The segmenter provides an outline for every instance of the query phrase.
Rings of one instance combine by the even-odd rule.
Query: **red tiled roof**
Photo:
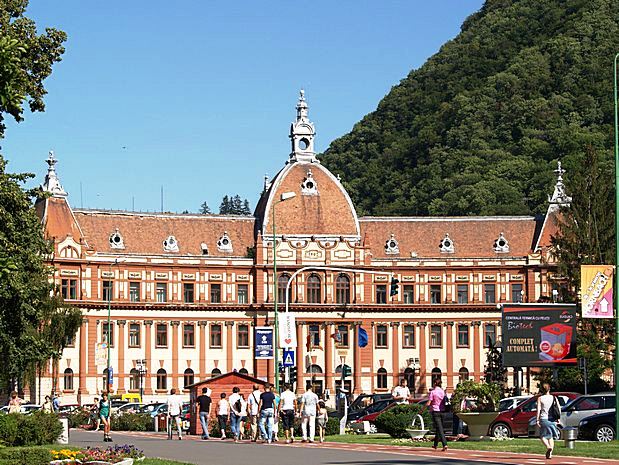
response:
[[[522,257],[530,253],[534,244],[537,220],[533,217],[389,217],[363,217],[359,219],[363,241],[369,246],[374,258],[391,257],[411,258],[412,251],[422,258],[440,257],[447,258],[452,257],[457,258]],[[502,232],[509,243],[509,253],[496,253],[492,246]],[[385,243],[393,234],[399,245],[399,255],[388,255],[385,251]],[[440,244],[446,233],[450,235],[455,249],[455,253],[440,253]]]
[[[146,213],[93,211],[87,210],[74,210],[75,215],[90,248],[98,252],[104,252],[157,255],[202,255],[201,243],[205,243],[208,247],[209,256],[246,256],[248,247],[254,247],[253,231],[255,218],[236,216],[160,214]],[[217,242],[225,232],[230,236],[233,249],[232,253],[218,251]],[[125,249],[111,249],[109,241],[110,235],[118,229],[123,239]],[[175,237],[179,248],[179,253],[164,252],[163,243],[171,234]]]
[[[82,240],[82,232],[74,216],[70,207],[64,198],[49,197],[38,201],[35,205],[35,209],[37,213],[41,218],[44,224],[46,237],[50,238],[54,237],[58,240],[63,240],[70,234],[77,243]]]

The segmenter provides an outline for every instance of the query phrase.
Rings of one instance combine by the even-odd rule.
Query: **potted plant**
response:
[[[467,424],[470,434],[470,439],[477,440],[487,437],[489,426],[499,414],[497,407],[501,394],[501,385],[496,383],[487,383],[483,382],[479,383],[471,380],[467,380],[458,385],[452,397],[451,402],[455,412],[459,419]]]

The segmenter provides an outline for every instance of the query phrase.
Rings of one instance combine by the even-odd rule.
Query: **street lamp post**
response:
[[[109,277],[111,285],[108,288],[108,300],[107,329],[107,365],[106,386],[106,390],[109,396],[111,385],[112,377],[110,371],[111,371],[110,360],[111,362],[110,350],[112,341],[111,340],[111,301],[113,290],[113,281],[112,277]],[[112,266],[116,265],[120,262],[116,258],[115,261],[109,265],[109,269],[110,275],[112,272]]]
[[[617,78],[617,65],[619,57],[619,52],[614,57],[613,79],[614,77],[614,138],[615,160],[615,200],[616,204],[615,219],[616,224],[615,233],[616,260],[615,279],[615,290],[614,288],[615,302],[614,308],[615,314],[615,368],[614,377],[616,396],[616,411],[619,411],[619,304],[619,275],[617,267],[619,264],[619,186],[619,124],[618,101]],[[619,415],[616,415],[615,422],[615,432],[619,434]]]
[[[146,365],[146,361],[145,359],[141,359],[136,362],[139,377],[140,375],[140,382],[139,386],[140,394],[140,402],[144,402],[143,395],[143,379],[146,373],[147,373]]]
[[[273,243],[272,247],[273,251],[273,285],[274,307],[274,364],[275,386],[276,392],[279,392],[279,355],[278,353],[279,349],[278,314],[278,287],[276,251],[276,233],[275,210],[275,206],[280,203],[297,196],[295,192],[283,192],[278,200],[272,203],[272,229]]]

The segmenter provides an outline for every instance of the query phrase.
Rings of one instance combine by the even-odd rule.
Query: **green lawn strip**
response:
[[[449,448],[454,449],[506,452],[538,454],[542,456],[546,450],[538,439],[514,439],[509,441],[489,441],[473,442],[469,441],[449,442]],[[554,455],[614,459],[619,457],[619,441],[608,443],[603,443],[584,441],[578,441],[574,449],[567,449],[562,441],[556,441]],[[410,447],[431,447],[432,442],[408,442],[403,444],[400,440],[382,437],[378,438],[364,435],[335,435],[326,437],[327,442],[391,445]]]
[[[194,465],[186,462],[179,462],[165,459],[153,458],[147,458],[143,460],[145,461],[139,462],[134,462],[143,465]]]

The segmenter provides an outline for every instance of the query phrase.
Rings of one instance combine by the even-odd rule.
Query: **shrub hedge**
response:
[[[154,421],[150,414],[136,413],[125,413],[121,415],[112,415],[111,426],[112,431],[152,431],[154,428]]]
[[[20,447],[18,448],[12,448],[4,449],[0,448],[0,465],[48,465],[52,458],[50,451],[43,447]]]
[[[398,405],[385,411],[378,416],[375,421],[378,431],[386,433],[395,438],[408,438],[409,436],[405,429],[410,429],[414,418],[419,414],[422,414],[426,429],[430,429],[432,425],[432,421],[429,412],[419,405],[414,404],[412,405]]]
[[[0,444],[7,446],[31,446],[36,445],[51,444],[57,441],[62,431],[62,427],[57,415],[43,412],[36,412],[31,415],[14,414],[4,415],[0,416]]]

